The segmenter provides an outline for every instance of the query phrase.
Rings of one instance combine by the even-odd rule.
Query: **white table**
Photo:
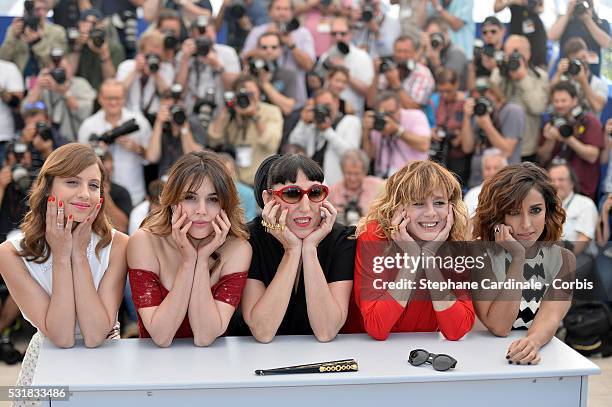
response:
[[[53,402],[52,405],[102,406],[185,406],[333,406],[397,406],[394,401],[406,406],[527,406],[586,406],[588,375],[599,374],[600,368],[555,338],[541,350],[542,362],[536,366],[509,365],[505,358],[507,347],[519,334],[506,338],[497,338],[486,332],[473,332],[458,342],[445,341],[439,333],[417,333],[393,334],[384,342],[375,341],[366,335],[341,335],[330,343],[319,343],[310,336],[277,337],[271,344],[259,344],[253,338],[221,337],[210,348],[197,348],[188,340],[176,340],[170,348],[159,348],[150,340],[129,339],[109,341],[98,349],[86,349],[81,342],[71,349],[58,349],[46,339],[41,350],[33,386],[69,386],[72,395],[69,402]],[[354,357],[359,363],[359,372],[271,376],[255,376],[254,370]],[[437,372],[429,365],[414,367],[406,363],[409,351],[417,348],[423,348],[431,352],[449,354],[458,360],[456,368],[446,372]]]

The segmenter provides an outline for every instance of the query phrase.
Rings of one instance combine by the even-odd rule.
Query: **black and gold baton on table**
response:
[[[262,375],[294,374],[313,373],[324,373],[347,372],[351,372],[358,371],[358,364],[356,360],[352,359],[343,359],[345,360],[340,360],[325,362],[292,366],[283,367],[271,369],[259,369],[255,371],[255,375]]]

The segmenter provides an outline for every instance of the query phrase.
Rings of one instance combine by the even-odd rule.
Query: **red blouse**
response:
[[[368,224],[364,233],[358,237],[355,264],[354,289],[349,310],[349,314],[343,332],[350,333],[366,332],[375,339],[385,340],[391,332],[431,332],[440,331],[446,339],[457,340],[463,337],[474,325],[475,315],[472,303],[467,293],[455,293],[458,298],[453,306],[443,311],[435,311],[431,300],[412,300],[404,307],[400,304],[385,290],[372,288],[372,281],[376,278],[380,278],[381,274],[375,274],[372,269],[372,255],[386,255],[383,251],[386,246],[387,238],[376,236],[377,222]],[[374,242],[375,249],[364,249],[364,242],[370,245]],[[377,253],[365,253],[375,251]]]
[[[148,270],[134,269],[129,269],[129,276],[132,298],[136,309],[159,306],[168,294],[169,292],[161,283],[158,275]],[[211,291],[215,300],[224,302],[236,308],[241,299],[242,292],[247,280],[247,272],[237,272],[221,277],[219,281],[211,287]],[[175,334],[175,338],[193,338],[193,333],[190,326],[187,314]],[[145,327],[139,314],[138,315],[138,325],[141,338],[151,338]]]

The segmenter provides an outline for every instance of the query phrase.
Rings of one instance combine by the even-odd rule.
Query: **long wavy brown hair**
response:
[[[195,191],[199,189],[205,178],[209,177],[218,196],[220,207],[226,212],[231,224],[229,234],[241,238],[247,239],[248,235],[244,221],[244,212],[239,203],[239,197],[233,179],[222,162],[215,153],[207,151],[199,151],[184,155],[170,168],[167,181],[164,186],[160,198],[159,207],[150,213],[142,222],[141,227],[156,235],[167,236],[171,234],[172,228],[171,224],[172,206],[180,203],[183,199],[185,191]]]
[[[100,196],[104,195],[103,187],[105,179],[105,171],[102,163],[90,146],[74,143],[69,143],[53,151],[45,161],[38,176],[34,182],[29,197],[29,209],[20,227],[24,234],[21,251],[19,255],[37,263],[44,263],[50,256],[50,249],[45,237],[47,202],[51,192],[53,182],[56,177],[65,178],[76,176],[91,165],[98,165],[101,175]],[[97,217],[92,224],[92,231],[101,237],[95,249],[96,255],[99,256],[100,250],[112,242],[112,227],[104,212],[105,201],[102,206]]]
[[[549,242],[559,241],[562,233],[562,229],[566,216],[565,211],[547,172],[533,163],[526,162],[506,167],[484,183],[479,196],[478,205],[473,220],[473,236],[484,241],[495,241],[494,232],[494,226],[504,222],[505,215],[515,210],[520,210],[522,202],[533,187],[543,195],[546,210],[544,230],[537,240]]]
[[[467,210],[462,200],[461,187],[455,176],[445,168],[433,161],[427,160],[423,161],[414,161],[408,164],[390,177],[387,181],[384,195],[373,201],[366,216],[361,219],[357,226],[356,236],[362,235],[370,221],[377,221],[378,225],[376,233],[379,237],[391,238],[387,229],[391,226],[391,220],[400,205],[409,206],[417,202],[421,202],[433,195],[434,191],[441,190],[453,206],[454,222],[449,234],[448,241],[462,241],[466,239],[467,225]]]

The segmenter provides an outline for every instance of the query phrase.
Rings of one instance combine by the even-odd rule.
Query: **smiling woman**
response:
[[[30,209],[21,225],[22,233],[0,245],[0,272],[23,315],[39,330],[30,341],[17,385],[29,385],[35,370],[40,347],[45,336],[56,346],[64,348],[72,347],[77,339],[83,338],[86,347],[99,347],[106,338],[119,338],[117,312],[121,301],[126,275],[125,253],[128,239],[125,235],[112,229],[105,214],[103,201],[104,169],[94,151],[88,146],[72,143],[56,149],[46,160],[32,188],[29,200]]]

